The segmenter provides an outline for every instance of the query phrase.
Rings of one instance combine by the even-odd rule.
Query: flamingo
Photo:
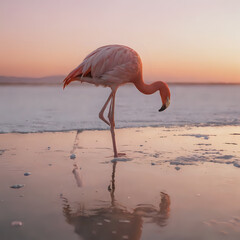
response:
[[[72,71],[63,81],[63,90],[71,81],[77,81],[89,83],[98,86],[111,87],[111,92],[104,105],[99,113],[99,118],[108,125],[110,126],[110,129],[112,138],[114,157],[115,158],[125,155],[117,152],[115,136],[115,123],[114,119],[115,97],[117,89],[122,85],[128,83],[133,83],[139,91],[145,94],[152,94],[159,90],[162,102],[162,106],[159,111],[165,110],[170,104],[170,91],[167,84],[161,81],[157,81],[151,84],[144,83],[142,73],[142,63],[140,57],[137,52],[127,46],[119,45],[108,45],[96,49],[88,55],[86,57],[81,64]],[[108,117],[108,121],[104,116],[104,112],[110,102]]]

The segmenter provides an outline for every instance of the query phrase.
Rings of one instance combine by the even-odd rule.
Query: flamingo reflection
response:
[[[115,197],[115,188],[116,190],[115,176],[116,166],[117,162],[113,162],[113,166],[111,182],[108,188],[109,194],[110,192],[111,203],[107,202],[99,202],[99,206],[92,209],[85,209],[84,205],[82,205],[75,211],[73,211],[67,198],[62,197],[63,203],[63,213],[67,222],[74,226],[75,232],[84,239],[91,240],[123,239],[140,240],[144,223],[149,223],[156,224],[160,227],[163,227],[167,225],[167,221],[170,213],[170,199],[169,195],[163,192],[160,193],[160,202],[158,208],[151,204],[138,204],[131,212],[124,206],[118,203]]]

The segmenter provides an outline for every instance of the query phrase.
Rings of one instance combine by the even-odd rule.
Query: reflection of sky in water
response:
[[[58,131],[76,129],[106,129],[108,126],[98,119],[98,114],[101,108],[108,96],[110,90],[105,88],[92,86],[83,87],[74,85],[67,88],[63,91],[61,86],[2,86],[0,89],[0,110],[1,114],[0,123],[0,131],[4,132],[21,131],[19,132],[54,131]],[[119,88],[116,97],[116,109],[115,113],[116,123],[116,127],[150,126],[181,125],[208,124],[219,125],[235,125],[240,123],[239,112],[240,93],[239,95],[240,86],[177,86],[170,85],[171,95],[171,106],[165,111],[159,114],[158,110],[161,106],[160,94],[156,93],[150,96],[144,95],[132,86],[123,86]]]

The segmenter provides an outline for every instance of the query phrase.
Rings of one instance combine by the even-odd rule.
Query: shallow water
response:
[[[227,163],[227,159],[222,159],[222,164],[213,163],[214,156],[224,156],[230,153],[235,154],[234,159],[239,157],[239,127],[225,127],[179,128],[167,129],[162,128],[122,129],[116,131],[119,138],[119,149],[127,153],[128,161],[113,161],[110,137],[108,131],[92,131],[56,133],[10,134],[0,134],[0,146],[3,151],[0,157],[0,240],[35,239],[64,239],[107,240],[115,239],[148,240],[163,239],[167,240],[184,239],[188,240],[216,239],[237,240],[240,236],[240,193],[239,188],[240,178],[239,169]],[[191,164],[186,163],[181,165],[170,164],[175,158],[180,163],[179,156],[188,157],[190,161],[196,150],[202,151],[199,155],[211,151],[205,158]],[[16,189],[9,188],[14,184],[24,184],[24,188]],[[10,225],[14,221],[20,221],[24,224],[18,227]],[[224,144],[224,141],[235,143],[238,145]],[[32,172],[28,177],[23,175],[27,172]],[[73,154],[77,155],[75,159],[69,158]],[[134,136],[133,141],[128,135]],[[219,154],[215,152],[222,150]]]
[[[108,126],[98,118],[98,113],[106,100],[110,92],[109,89],[100,87],[75,85],[68,87],[63,91],[61,86],[0,86],[0,132],[30,132],[53,131],[63,131],[77,129],[107,129]],[[161,106],[161,100],[158,92],[152,95],[144,95],[137,90],[134,86],[128,85],[119,88],[116,98],[116,106],[115,119],[117,128],[147,126],[168,126],[191,125],[240,125],[240,110],[239,106],[240,98],[240,86],[222,85],[213,86],[209,85],[193,86],[195,85],[170,85],[171,95],[171,104],[169,108],[163,112],[159,113],[158,110]]]

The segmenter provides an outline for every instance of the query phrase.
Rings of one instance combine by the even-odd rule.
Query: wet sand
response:
[[[15,134],[0,134],[0,240],[26,239],[142,239],[240,239],[240,127],[236,126],[216,127],[141,128],[123,129],[116,129],[117,144],[119,152],[127,153],[125,158],[113,159],[110,131],[97,131]],[[23,226],[11,226],[12,221],[21,221]],[[17,184],[21,186],[18,190],[10,187]],[[23,174],[30,173],[29,177]]]

